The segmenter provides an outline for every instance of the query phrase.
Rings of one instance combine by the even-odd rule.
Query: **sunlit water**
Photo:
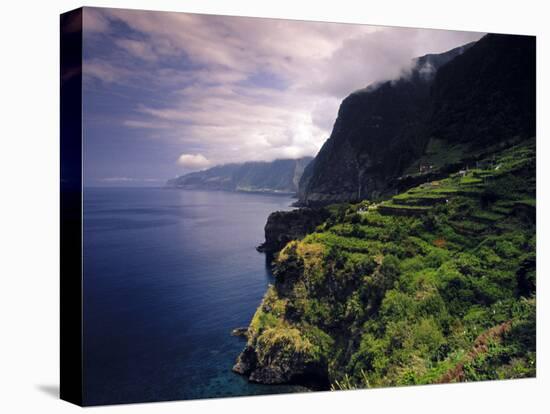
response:
[[[289,209],[292,200],[289,196],[141,188],[89,188],[84,191],[84,396],[86,404],[100,404],[246,395],[295,391],[297,387],[283,386],[268,386],[248,383],[244,378],[230,371],[245,342],[229,334],[234,327],[247,326],[271,279],[263,256],[254,249],[263,239],[263,227],[270,212]]]

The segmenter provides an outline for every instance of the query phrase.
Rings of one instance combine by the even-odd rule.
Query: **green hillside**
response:
[[[322,388],[342,389],[491,379],[533,377],[536,371],[535,350],[535,263],[535,139],[493,153],[470,167],[438,181],[427,182],[384,201],[329,205],[330,218],[303,239],[289,242],[274,261],[275,284],[269,288],[248,329],[248,342],[234,369],[248,376],[250,380],[267,383],[288,382],[310,382]]]

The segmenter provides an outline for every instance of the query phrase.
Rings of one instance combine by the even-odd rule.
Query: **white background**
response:
[[[81,409],[58,399],[58,316],[59,308],[58,277],[59,263],[58,202],[59,152],[58,137],[59,75],[58,21],[60,13],[84,5],[77,1],[39,1],[7,0],[2,3],[1,29],[0,150],[0,221],[0,411],[4,413],[73,412]],[[121,413],[166,412],[259,412],[263,413],[306,412],[369,412],[476,413],[480,412],[519,413],[548,412],[550,387],[548,357],[550,351],[547,326],[550,322],[548,311],[549,284],[547,280],[549,239],[549,219],[544,216],[548,198],[544,178],[549,178],[549,149],[548,136],[549,11],[544,8],[545,1],[473,1],[465,0],[443,1],[329,1],[253,1],[239,0],[209,1],[125,0],[91,1],[87,5],[332,21],[528,34],[537,34],[538,58],[538,155],[538,279],[538,379],[486,383],[414,387],[361,391],[143,404],[86,409],[92,411]]]

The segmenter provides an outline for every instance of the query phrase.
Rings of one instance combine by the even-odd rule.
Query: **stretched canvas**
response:
[[[535,115],[536,41],[534,36],[85,7],[61,15],[61,397],[79,406],[368,388],[535,377],[536,373],[536,158]]]

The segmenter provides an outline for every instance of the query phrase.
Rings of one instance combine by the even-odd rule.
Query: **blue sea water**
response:
[[[292,200],[289,196],[222,192],[186,191],[171,189],[137,188],[86,188],[84,192],[83,310],[84,318],[84,402],[89,405],[249,395],[297,391],[296,387],[251,384],[243,377],[231,372],[231,368],[246,342],[229,334],[233,328],[247,325],[272,279],[264,257],[254,249],[263,239],[263,228],[269,213],[278,210],[288,210]]]

